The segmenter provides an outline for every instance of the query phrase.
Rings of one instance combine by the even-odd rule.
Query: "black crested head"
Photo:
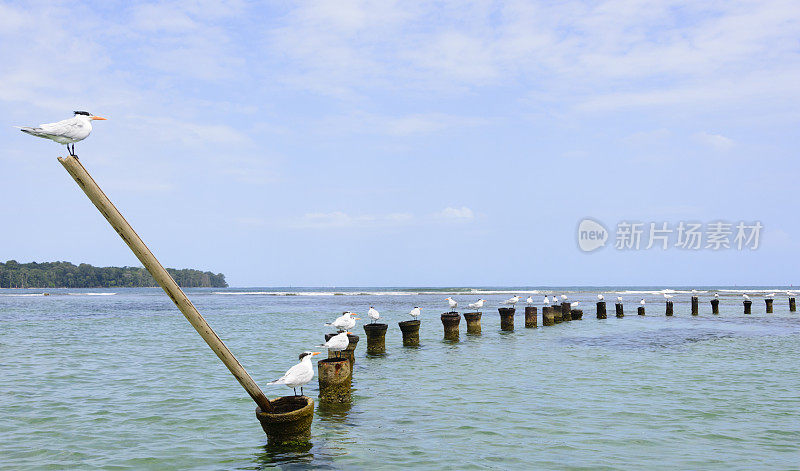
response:
[[[86,111],[74,111],[74,114],[77,115],[91,116],[91,113],[90,113]]]
[[[299,359],[301,360],[305,357],[312,354],[310,353],[312,352],[304,352],[299,355]]]

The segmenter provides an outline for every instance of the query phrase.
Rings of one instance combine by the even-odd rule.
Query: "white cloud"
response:
[[[718,151],[725,151],[731,149],[734,145],[734,141],[731,139],[720,134],[716,134],[704,132],[695,133],[693,137],[699,142]]]
[[[468,221],[474,219],[475,215],[471,209],[465,206],[459,208],[447,207],[438,213],[436,213],[436,216],[441,219],[456,221]]]

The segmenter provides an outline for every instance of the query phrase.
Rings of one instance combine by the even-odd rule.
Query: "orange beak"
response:
[[[321,353],[319,352],[313,352],[312,351],[311,356],[319,355]]]
[[[356,320],[360,320],[360,318],[356,317],[352,318],[352,319]]]
[[[91,120],[107,120],[107,118],[105,118],[97,116],[92,116]]]

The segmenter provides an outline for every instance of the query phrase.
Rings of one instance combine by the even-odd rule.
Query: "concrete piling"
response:
[[[350,362],[350,366],[351,374],[353,369],[355,358],[354,351],[359,341],[359,336],[352,334],[347,335],[349,343],[348,346],[344,351],[336,352],[328,349],[328,358],[341,357],[346,358]],[[326,342],[336,334],[330,333],[325,334],[325,338]]]
[[[566,302],[562,302],[560,307],[561,309],[561,317],[564,322],[572,320],[570,311],[571,307],[570,308],[570,303]]]
[[[710,301],[712,308],[712,314],[719,314],[719,299],[717,299],[715,298]]]
[[[771,298],[767,298],[765,299],[766,309],[766,313],[773,313],[773,299]]]
[[[790,312],[796,312],[796,302],[795,297],[790,297],[789,300],[789,308]]]
[[[551,326],[555,324],[555,312],[551,306],[542,306],[542,326]]]
[[[639,306],[637,309],[637,315],[641,316],[645,316],[645,306]]]
[[[666,310],[665,315],[668,316],[673,316],[673,301],[666,301]]]
[[[457,312],[448,312],[446,313],[442,313],[440,317],[443,325],[444,331],[444,339],[452,341],[459,341],[459,334],[460,314]]]
[[[617,302],[619,303],[615,303],[615,307],[616,317],[620,318],[624,317],[623,303]]]
[[[501,330],[506,331],[514,331],[514,322],[515,308],[498,308],[500,316],[501,322]]]
[[[481,334],[481,322],[482,312],[470,312],[464,314],[464,318],[466,322],[467,328],[467,334],[477,335]]]
[[[606,319],[607,317],[606,306],[606,302],[604,301],[601,301],[597,302],[597,313],[596,315],[597,319]]]
[[[751,314],[752,301],[748,300],[744,300],[746,301],[743,301],[744,309],[744,314]]]
[[[691,315],[695,316],[699,315],[699,298],[696,296],[692,296],[691,299]]]
[[[421,321],[419,320],[411,320],[407,321],[403,321],[398,323],[402,333],[403,341],[403,346],[419,346],[419,332]]]
[[[525,328],[533,328],[537,327],[537,307],[533,306],[525,306]]]
[[[340,403],[349,403],[351,399],[352,371],[346,358],[329,358],[318,361],[319,398],[321,402]]]
[[[374,355],[385,354],[385,335],[388,329],[388,325],[381,323],[369,323],[363,325],[364,330],[367,338],[367,354]]]
[[[270,401],[273,411],[272,413],[265,413],[258,405],[256,409],[256,416],[267,436],[268,444],[282,446],[301,444],[307,443],[311,436],[311,429],[314,413],[314,401],[309,396],[286,396]]]
[[[571,315],[571,319],[574,320],[581,320],[583,315],[583,313],[581,309],[571,309],[570,313]]]

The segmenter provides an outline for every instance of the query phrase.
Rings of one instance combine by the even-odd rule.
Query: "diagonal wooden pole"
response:
[[[69,156],[65,158],[59,157],[59,161],[73,178],[91,201],[106,219],[187,319],[244,388],[262,411],[273,412],[273,407],[262,391],[224,343],[212,329],[173,279],[151,252],[142,240],[97,184],[75,156]]]

